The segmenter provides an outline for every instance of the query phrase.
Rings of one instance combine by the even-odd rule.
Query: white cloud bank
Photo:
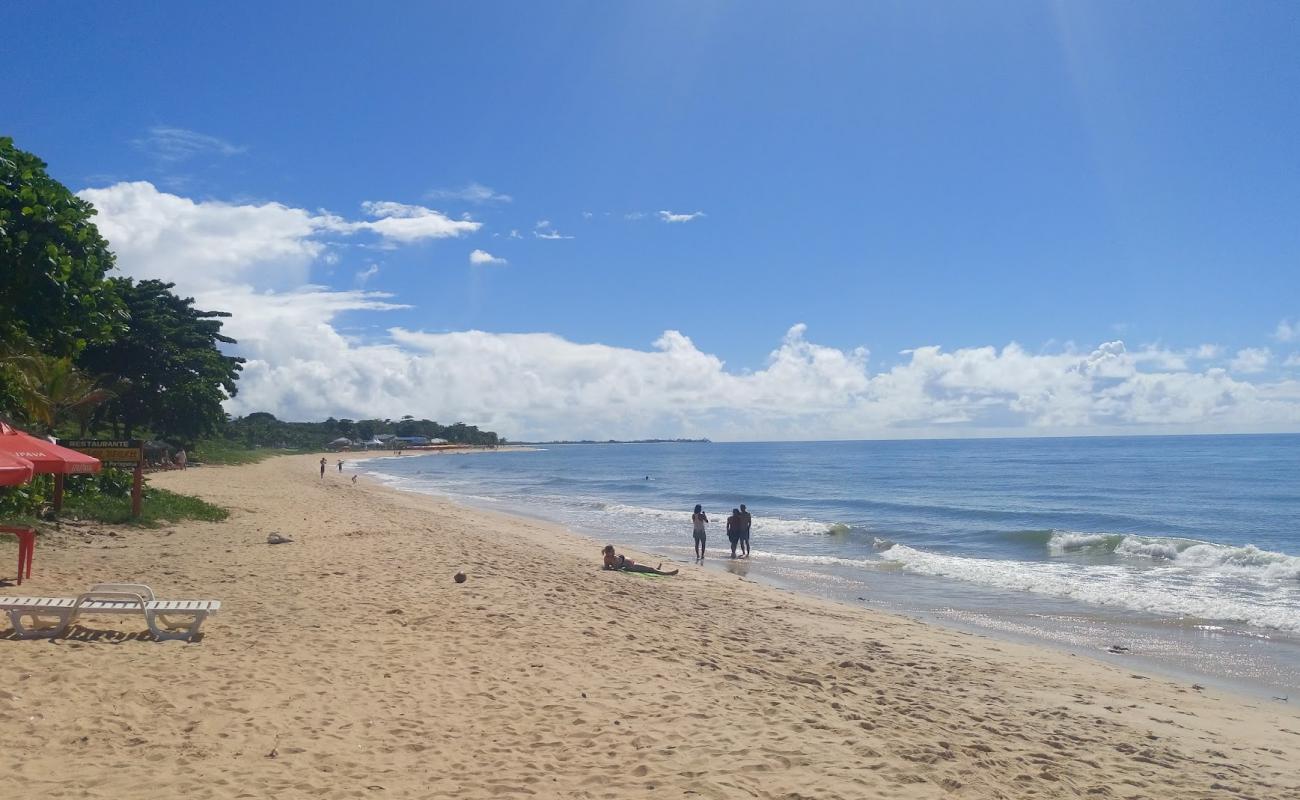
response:
[[[81,193],[101,210],[97,221],[127,274],[173,280],[202,307],[232,311],[227,327],[247,363],[231,413],[265,410],[287,419],[391,417],[409,413],[446,422],[468,421],[516,438],[707,436],[722,439],[803,439],[932,436],[1300,430],[1300,381],[1267,371],[1272,361],[1244,348],[1229,358],[1218,347],[1129,349],[1120,340],[1077,351],[1034,353],[1016,345],[948,350],[930,345],[905,352],[902,364],[872,372],[868,350],[841,350],[812,342],[804,325],[793,325],[757,371],[729,369],[719,357],[699,350],[683,332],[667,331],[647,350],[574,342],[549,333],[502,334],[474,331],[436,333],[391,327],[379,340],[359,341],[341,333],[335,321],[344,312],[402,309],[395,298],[379,292],[333,290],[307,284],[311,264],[336,252],[324,238],[370,231],[396,244],[466,234],[475,230],[427,209],[393,203],[365,204],[374,221],[415,221],[424,234],[271,203],[194,202],[136,182]]]

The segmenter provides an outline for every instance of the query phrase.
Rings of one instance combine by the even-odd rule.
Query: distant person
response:
[[[696,559],[701,561],[705,558],[706,540],[706,526],[709,521],[706,514],[703,511],[701,505],[697,504],[692,515],[694,545],[695,551]]]
[[[183,471],[187,466],[187,452],[182,448],[178,450],[175,459],[177,464]]]
[[[338,467],[338,471],[341,473],[343,468],[343,464],[344,464],[343,460],[339,459],[337,463]]]
[[[607,545],[602,549],[603,559],[603,569],[610,570],[636,572],[669,576],[677,574],[679,570],[661,571],[662,563],[654,568],[637,564],[624,556],[616,553],[613,545]]]
[[[326,468],[327,459],[323,456],[320,460],[320,478],[323,479]]]
[[[354,474],[351,478],[351,482],[355,485],[357,481],[358,476]]]
[[[742,553],[742,557],[748,558],[750,554],[750,534],[752,522],[752,516],[747,510],[745,504],[741,504],[739,508],[739,514],[740,520],[739,541]]]
[[[739,534],[741,523],[740,513],[739,509],[733,508],[731,515],[726,519],[726,529],[727,535],[730,545],[732,559],[737,558],[737,547],[739,540]]]

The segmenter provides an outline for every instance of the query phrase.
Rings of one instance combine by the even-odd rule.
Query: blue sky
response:
[[[1112,382],[1166,370],[1174,383],[1221,368],[1269,411],[1205,402],[1222,386],[1187,399],[1177,430],[1297,429],[1300,302],[1300,7],[1282,3],[844,3],[802,4],[693,2],[350,6],[326,4],[28,5],[8,11],[3,132],[48,161],[53,174],[75,189],[108,190],[147,180],[154,193],[123,204],[105,224],[126,273],[165,276],[203,300],[250,304],[243,314],[268,316],[255,298],[277,292],[303,315],[292,320],[311,342],[289,352],[285,332],[235,324],[256,364],[234,412],[259,404],[293,417],[343,413],[465,415],[527,434],[710,434],[723,438],[873,435],[1164,431],[1160,418],[1106,405]],[[1085,389],[1089,410],[1027,410],[1015,370],[975,386],[944,373],[970,374],[969,354],[1014,343],[1031,357],[1088,356],[1119,339],[1130,357],[1128,376],[1096,376]],[[169,196],[195,204],[192,230],[214,231],[206,211],[241,206],[255,217],[272,204],[316,216],[291,242],[251,238],[243,228],[165,250],[140,232],[143,219],[163,219]],[[703,397],[656,381],[625,394],[600,388],[636,365],[667,331],[679,331],[711,366],[695,377],[718,385]],[[442,395],[396,374],[446,368],[452,352],[477,364],[504,347],[512,352],[493,372],[520,370],[525,357],[557,360],[521,382],[465,375],[461,392]],[[876,414],[865,407],[894,398],[877,379],[912,364],[925,346],[954,358],[917,379],[947,411]],[[480,226],[398,238],[354,223],[425,213]],[[431,363],[395,362],[383,374],[288,372],[288,363],[368,365],[391,349]],[[834,408],[731,378],[795,382],[853,398]],[[499,413],[482,409],[519,390],[530,399]],[[314,392],[284,389],[305,374],[321,381]],[[1038,399],[1064,391],[1051,381],[1024,390]],[[1077,371],[1068,358],[1027,367]],[[806,372],[777,371],[786,351]],[[347,352],[317,352],[332,334]],[[508,263],[470,263],[476,249]],[[765,396],[763,403],[730,402],[734,393]],[[497,336],[465,344],[470,330]],[[695,374],[675,361],[665,374]]]

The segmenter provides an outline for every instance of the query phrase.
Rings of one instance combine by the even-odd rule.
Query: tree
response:
[[[46,164],[37,157],[15,147],[12,138],[0,136],[0,340],[55,356],[76,356],[87,344],[110,339],[125,323],[124,311],[104,276],[114,265],[113,255],[91,219],[96,210],[46,173]]]
[[[170,291],[175,285],[152,279],[136,282],[125,278],[112,280],[115,291],[121,297],[130,316],[126,331],[112,342],[89,345],[78,361],[90,371],[124,377],[130,386],[102,406],[100,415],[121,424],[128,439],[137,429],[147,428],[161,436],[191,442],[220,428],[226,422],[222,402],[237,393],[236,380],[244,359],[223,354],[219,346],[236,342],[220,333],[223,318],[231,316],[227,313],[195,310],[192,298],[181,299]]]
[[[77,369],[70,358],[28,354],[7,359],[14,377],[14,388],[20,407],[28,421],[41,427],[44,433],[51,433],[62,423],[74,420],[78,423],[80,435],[85,435],[92,414],[97,407],[114,396],[114,392]]]

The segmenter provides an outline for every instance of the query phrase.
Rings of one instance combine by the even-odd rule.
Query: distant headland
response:
[[[511,442],[515,445],[552,445],[585,444],[649,444],[672,443],[701,443],[712,444],[711,440],[706,438],[698,439],[652,439],[618,440],[613,439],[605,440],[559,440],[545,441]]]

